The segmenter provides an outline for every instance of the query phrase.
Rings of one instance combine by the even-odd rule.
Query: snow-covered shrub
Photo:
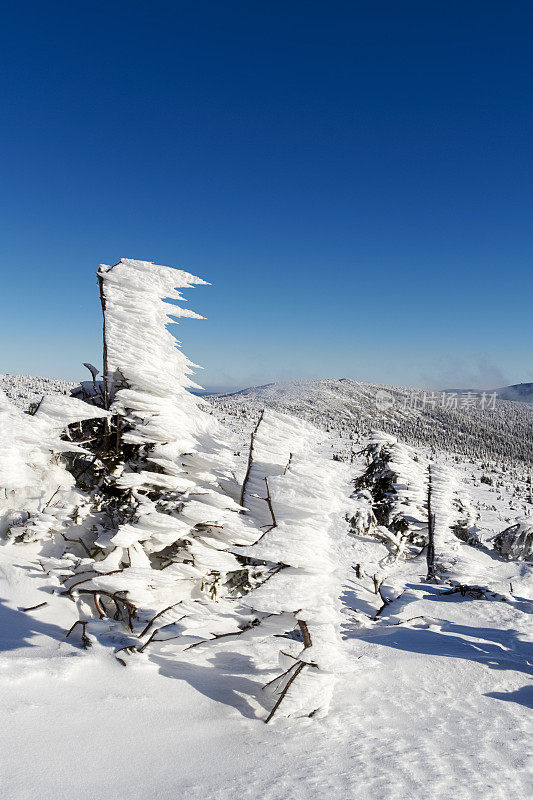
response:
[[[65,534],[73,523],[78,510],[88,499],[76,487],[74,478],[67,468],[66,454],[75,452],[83,454],[83,447],[73,443],[62,434],[68,426],[92,418],[106,416],[107,412],[71,398],[59,395],[44,397],[31,416],[17,407],[0,390],[0,535],[14,541],[42,541],[57,533]]]
[[[397,441],[394,436],[374,431],[363,451],[369,462],[364,474],[354,480],[355,491],[354,498],[360,500],[361,512],[353,518],[353,528],[356,533],[362,528],[366,528],[367,533],[389,541],[399,550],[403,539],[419,544],[423,542],[423,529],[426,524],[426,514],[425,510],[426,490],[425,466],[410,447]],[[375,523],[368,508],[369,492],[372,499],[372,511]]]
[[[350,525],[351,532],[360,536],[371,536],[376,534],[377,524],[377,520],[373,510],[373,500],[371,491],[364,489],[354,493],[352,497],[351,509],[347,516],[347,521]]]
[[[529,518],[523,518],[500,533],[494,538],[493,543],[494,549],[504,558],[508,560],[530,560],[533,554],[533,521]]]

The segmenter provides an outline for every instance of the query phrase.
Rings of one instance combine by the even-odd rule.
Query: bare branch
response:
[[[42,607],[47,605],[47,601],[45,601],[41,603],[33,606],[24,608],[20,608],[20,611],[25,612],[27,612],[38,609]]]
[[[240,505],[243,507],[246,488],[248,482],[253,461],[253,455],[255,439],[257,433],[264,416],[264,408],[260,415],[257,423],[251,435],[250,447],[249,451],[247,468],[241,489],[240,500]]]

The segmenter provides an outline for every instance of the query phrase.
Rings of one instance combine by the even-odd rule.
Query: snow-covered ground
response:
[[[6,544],[0,548],[0,699],[2,707],[2,796],[8,800],[86,798],[259,798],[278,800],[328,797],[394,800],[452,797],[456,800],[529,800],[532,790],[530,752],[533,655],[531,648],[531,565],[502,560],[492,548],[490,538],[533,508],[528,501],[527,469],[509,470],[441,452],[435,461],[454,468],[477,513],[482,548],[460,543],[456,564],[460,582],[487,586],[496,597],[482,600],[443,593],[449,586],[425,583],[425,554],[394,560],[383,541],[350,533],[341,508],[331,529],[342,623],[342,662],[327,718],[275,719],[265,726],[266,711],[272,705],[263,687],[278,673],[253,631],[189,650],[181,642],[155,643],[143,653],[125,654],[126,668],[114,657],[115,642],[89,626],[90,649],[83,649],[78,631],[65,635],[79,616],[77,605],[61,594],[59,580],[45,573],[40,561],[52,553],[52,545]],[[332,434],[321,446],[325,465],[336,470],[338,490],[345,499],[346,514],[351,508],[351,481],[366,469],[362,456],[354,455],[353,441]],[[249,438],[257,414],[231,416],[233,447],[239,455],[239,481],[244,477]],[[373,575],[382,586],[376,595]]]

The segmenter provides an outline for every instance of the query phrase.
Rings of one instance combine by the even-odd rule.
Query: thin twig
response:
[[[255,627],[257,627],[258,623],[254,624],[253,623],[248,625],[244,628],[240,630],[235,632],[231,632],[220,634],[213,634],[211,639],[205,639],[198,642],[193,643],[185,648],[186,651],[200,645],[210,643],[222,638],[226,638],[232,636],[238,636]]]
[[[155,615],[148,623],[139,635],[139,638],[142,638],[148,631],[154,622],[165,613],[181,603],[183,601],[180,601],[167,607],[162,610]]]
[[[268,724],[273,717],[280,705],[286,695],[289,688],[298,675],[303,669],[306,665],[305,662],[299,662],[297,665],[293,675],[291,676],[270,713],[265,721]]]
[[[262,586],[273,577],[280,571],[283,569],[288,567],[288,565],[284,564],[279,564],[275,569],[271,571],[269,575],[261,582],[257,584],[254,588],[254,590]]]
[[[20,608],[20,611],[25,612],[27,612],[35,610],[47,605],[47,601],[45,601],[41,603],[33,606],[24,608]]]
[[[53,499],[59,491],[60,490],[60,486],[58,486],[48,501],[44,506],[42,510],[45,510],[49,506]]]
[[[271,496],[267,476],[264,479],[267,491],[267,497],[264,499],[267,503],[271,516],[272,520],[272,524],[269,529],[264,533],[266,533],[276,527],[277,527],[277,523],[272,503],[272,499]]]
[[[84,583],[88,582],[94,579],[95,576],[91,576],[91,577],[83,579],[82,581],[79,581],[68,588],[66,591],[67,594],[71,594],[71,592],[77,589],[77,587]],[[104,573],[95,573],[99,577],[104,577],[115,574],[120,573],[124,571],[123,569],[119,569]],[[75,575],[70,577],[76,577],[76,573]]]
[[[290,655],[290,657],[295,659],[295,662],[284,672],[274,678],[265,684],[264,684],[262,688],[263,690],[275,683],[277,683],[296,667],[300,663],[297,657],[289,654],[283,653],[286,655]]]
[[[86,634],[86,629],[87,621],[77,620],[71,627],[67,633],[65,638],[68,638],[73,631],[77,625],[81,625],[82,629],[81,640],[84,649],[87,649],[91,644],[90,640]]]
[[[290,451],[289,459],[284,469],[283,474],[284,475],[285,475],[290,467],[292,461],[293,455],[292,451],[291,453]]]
[[[139,648],[136,649],[140,653],[144,652],[145,648],[153,641],[157,633],[163,629],[167,625],[165,625],[160,628],[156,628],[152,633],[145,643]],[[168,623],[168,625],[171,625],[181,621],[187,615],[185,615],[171,623]]]

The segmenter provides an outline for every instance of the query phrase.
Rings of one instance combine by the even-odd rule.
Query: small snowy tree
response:
[[[327,712],[339,663],[339,626],[338,589],[335,578],[336,561],[331,536],[332,528],[341,517],[342,489],[336,464],[320,453],[319,447],[324,435],[307,423],[269,411],[262,415],[254,434],[243,494],[243,503],[256,524],[263,532],[256,543],[237,551],[265,567],[261,580],[243,599],[242,604],[250,610],[256,636],[267,636],[273,631],[284,635],[285,645],[278,655],[282,672],[269,686],[278,695],[266,722],[278,713],[293,716],[324,716]]]
[[[408,541],[419,544],[424,542],[423,530],[425,526],[425,484],[424,465],[412,448],[397,441],[396,437],[374,430],[363,452],[369,462],[364,474],[354,480],[355,492],[353,498],[358,506],[351,519],[352,529],[355,533],[377,536],[393,547],[395,556],[401,555]]]
[[[456,573],[460,578],[462,570],[461,541],[478,546],[480,542],[474,522],[475,516],[467,496],[466,487],[460,485],[457,472],[449,465],[431,464],[428,470],[428,523],[430,531],[427,580],[436,581],[448,579]]]
[[[496,536],[493,541],[494,549],[504,558],[508,560],[519,560],[528,561],[532,559],[533,553],[533,521],[529,518],[521,518],[514,524],[507,528]]]

